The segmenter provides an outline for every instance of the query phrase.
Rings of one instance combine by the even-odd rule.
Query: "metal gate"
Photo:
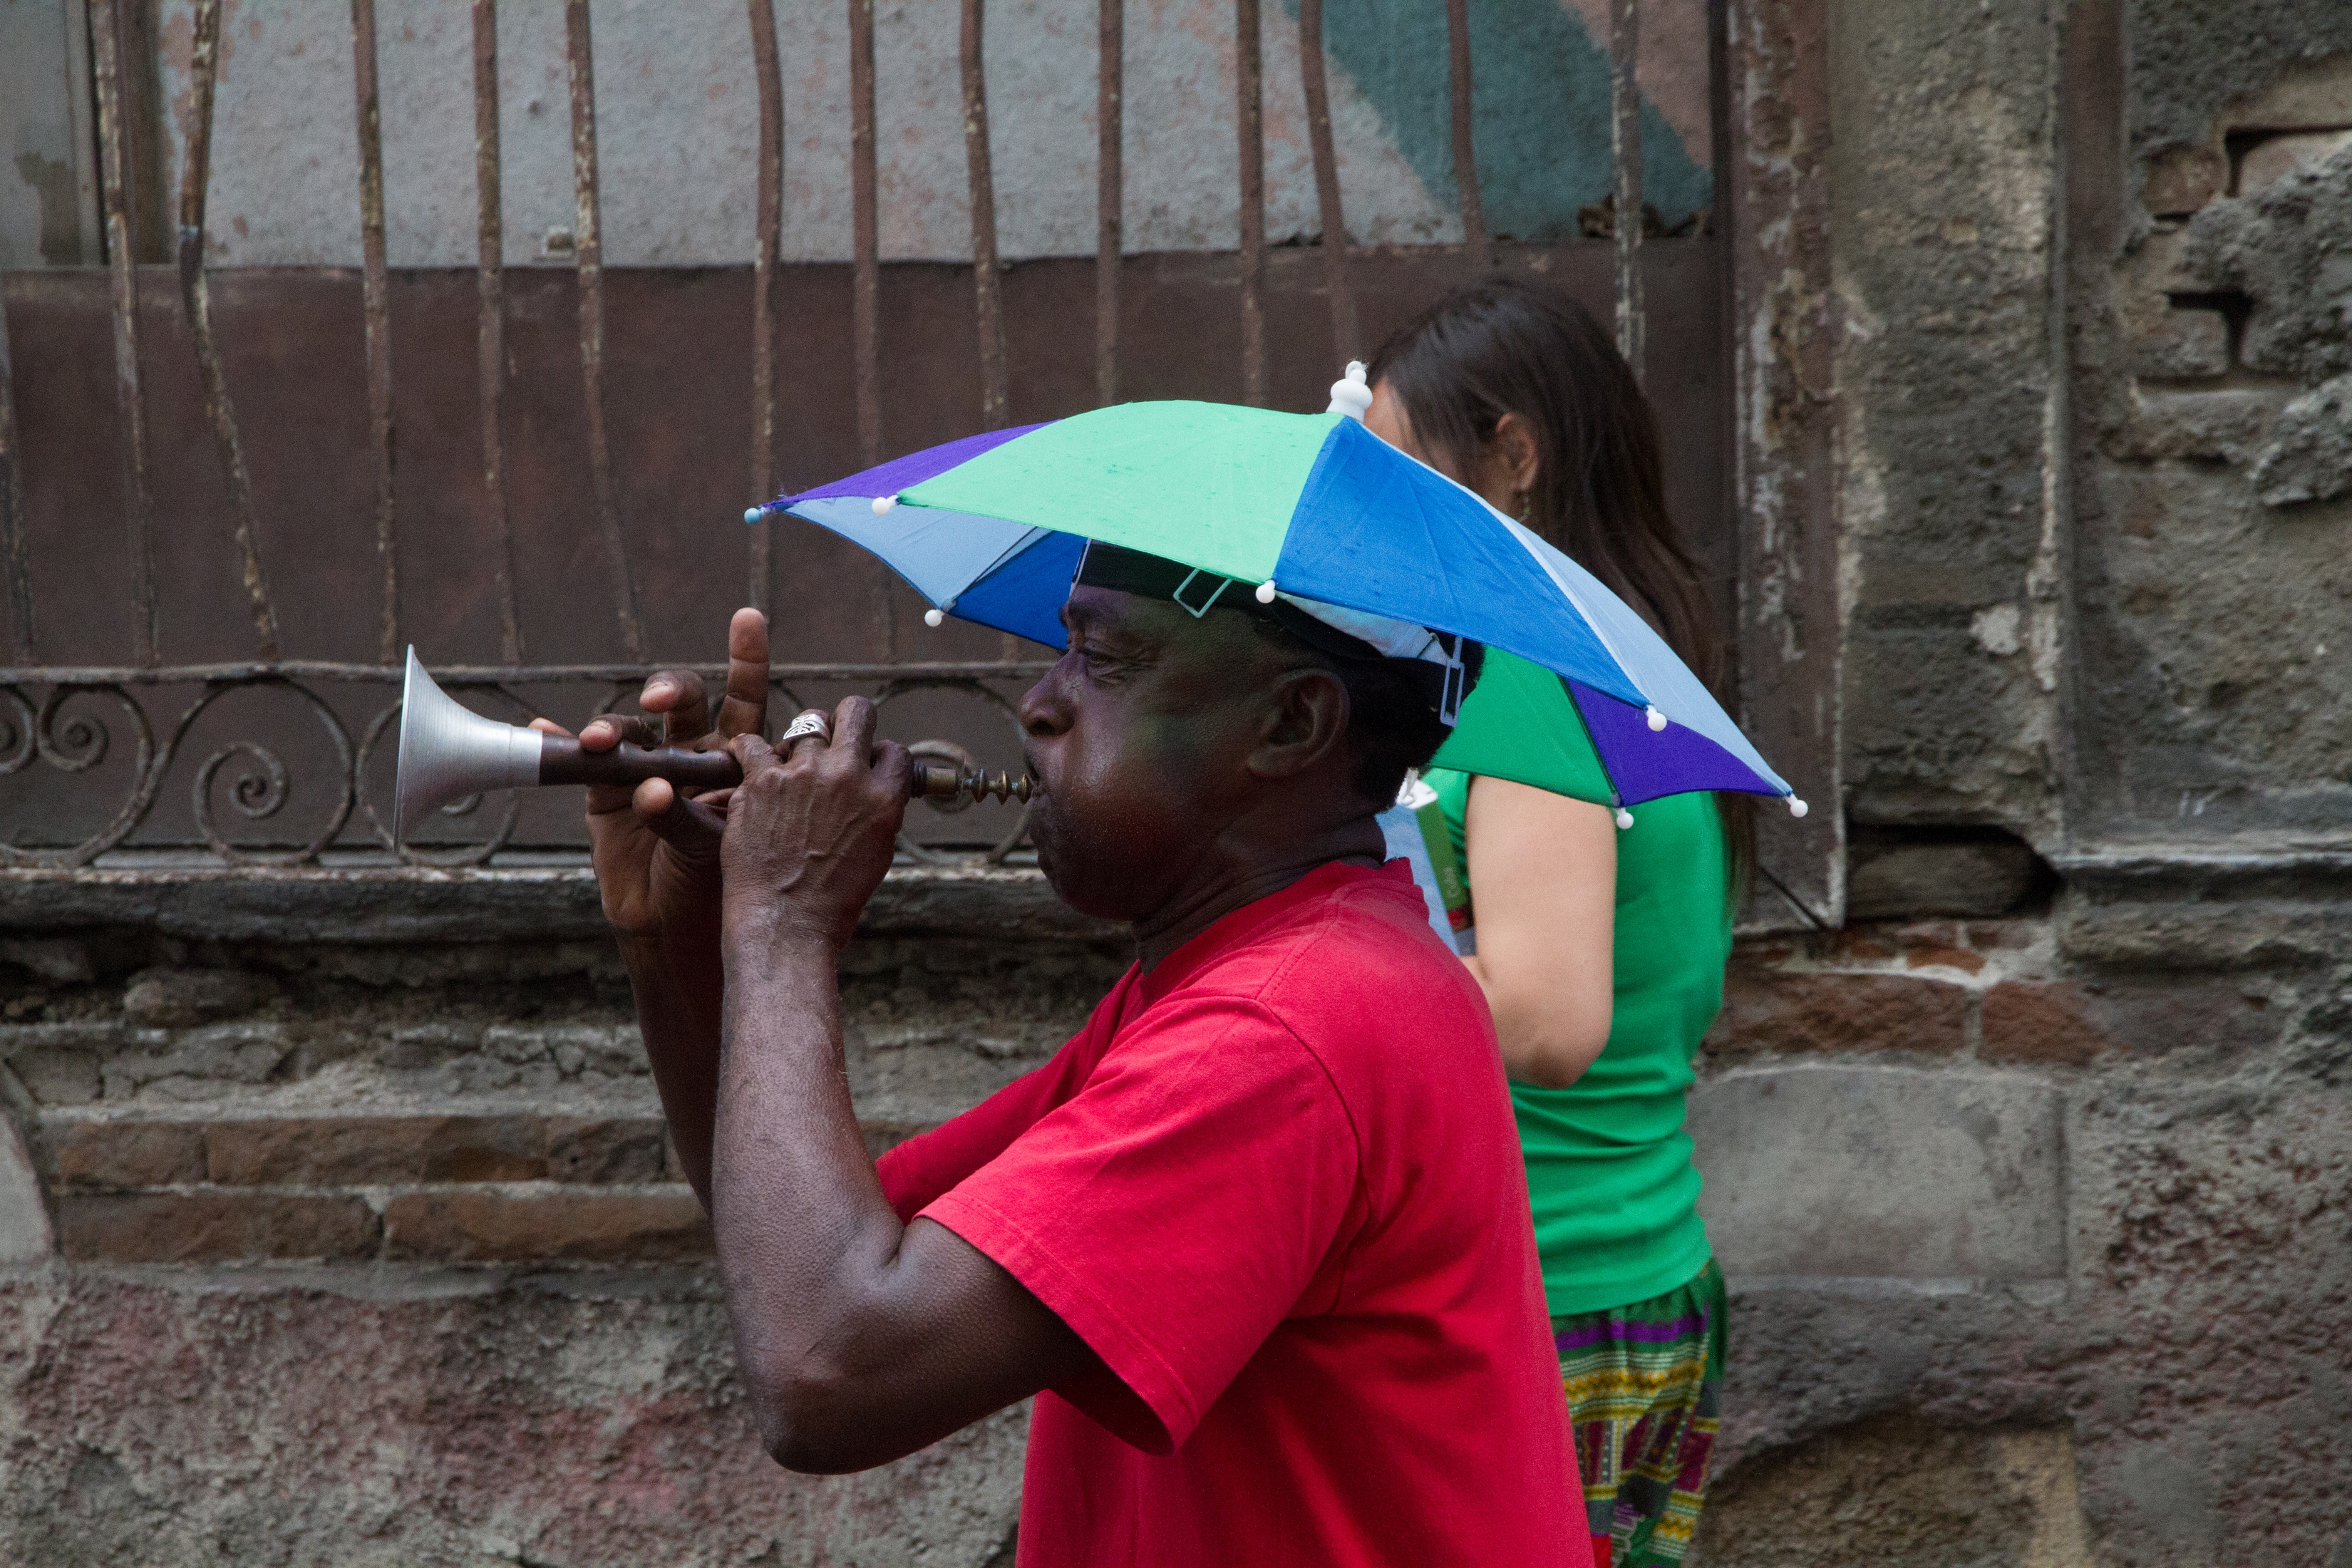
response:
[[[922,627],[919,602],[854,549],[788,520],[732,530],[745,502],[957,435],[1134,396],[1193,395],[1318,410],[1334,371],[1448,285],[1492,266],[1544,269],[1613,321],[1671,433],[1670,497],[1733,611],[1743,545],[1734,393],[1738,252],[1715,220],[1738,197],[1729,97],[1739,18],[1718,3],[1706,11],[1716,204],[1675,237],[1613,215],[1643,212],[1639,0],[1608,0],[1612,187],[1572,237],[1525,242],[1489,235],[1477,174],[1469,0],[1426,0],[1444,14],[1458,245],[1349,244],[1318,0],[1295,3],[1319,242],[1267,244],[1262,39],[1285,18],[1232,0],[1238,250],[1132,253],[1123,249],[1123,3],[1087,7],[1097,35],[1096,256],[1000,260],[982,0],[961,0],[961,88],[972,264],[882,260],[874,0],[847,0],[853,257],[847,265],[782,260],[786,47],[765,0],[743,8],[760,112],[756,260],[750,268],[607,268],[591,5],[564,0],[574,225],[569,269],[504,265],[497,0],[472,0],[478,266],[471,271],[388,267],[378,69],[375,0],[351,0],[362,267],[210,269],[205,259],[213,108],[222,51],[223,0],[194,0],[172,268],[138,264],[137,0],[87,0],[108,269],[10,272],[0,304],[0,549],[13,661],[0,675],[0,864],[67,866],[183,860],[468,863],[578,851],[576,802],[514,797],[461,804],[425,847],[394,850],[385,815],[400,650],[413,640],[460,697],[504,718],[546,711],[570,723],[625,702],[653,665],[708,664],[732,605],[759,604],[777,624],[777,700],[789,707],[860,689],[883,699],[893,733],[948,736],[997,766],[1016,755],[1011,705],[1045,651],[971,626]],[[1021,855],[1017,813],[986,805],[952,819],[919,807],[910,854],[996,859]]]

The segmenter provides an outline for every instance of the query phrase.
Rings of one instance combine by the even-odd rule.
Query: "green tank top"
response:
[[[1511,1084],[1549,1310],[1556,1316],[1601,1310],[1645,1300],[1680,1286],[1702,1270],[1713,1255],[1696,1205],[1701,1184],[1684,1124],[1698,1044],[1719,1013],[1732,931],[1727,890],[1729,870],[1717,809],[1711,795],[1693,794],[1659,798],[1633,808],[1634,825],[1618,834],[1612,1029],[1603,1050],[1576,1084],[1561,1090]],[[1517,701],[1499,709],[1492,702],[1522,683],[1482,681],[1462,713],[1462,724],[1525,724],[1533,716]],[[1433,768],[1427,774],[1460,856],[1471,774]],[[1559,710],[1550,707],[1541,718],[1556,724]]]

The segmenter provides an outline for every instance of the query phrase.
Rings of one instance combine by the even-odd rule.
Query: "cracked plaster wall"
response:
[[[2102,7],[2015,4],[1832,6],[1831,188],[1838,306],[1846,642],[1844,751],[1850,815],[1863,825],[1997,825],[2050,854],[2133,841],[2340,844],[2352,817],[2352,26],[2340,5],[2273,3],[2215,7],[2146,0],[2114,10],[2120,58],[2067,61]],[[2098,73],[2122,84],[2108,128],[2095,88]]]
[[[2056,60],[2044,7],[2019,0],[1981,7],[1850,2],[1831,6],[1832,145],[1828,157],[1835,288],[1843,321],[1836,372],[1843,435],[1848,811],[1863,823],[1991,822],[2044,837],[2057,827],[2053,748],[2059,596],[2051,471],[2056,374],[2051,352]]]
[[[2084,837],[2316,847],[2342,842],[2352,818],[2352,28],[2341,5],[2252,5],[2232,28],[2212,32],[2195,5],[2140,4],[2132,13],[2127,176],[2111,230],[2083,236],[2075,268],[2077,731],[2074,827]],[[2205,51],[2194,76],[2179,67],[2193,28]]]
[[[1864,832],[1900,847],[1971,824],[2015,832],[2057,865],[2046,972],[2066,993],[2004,992],[2002,956],[1887,942],[1884,926],[1744,952],[1725,1029],[1811,1071],[1865,1039],[1948,1062],[2005,1059],[2063,1102],[2065,1260],[2045,1279],[1927,1279],[1966,1227],[1890,1223],[1916,1194],[1863,1186],[1815,1199],[1806,1171],[1782,1172],[1781,1201],[1824,1227],[1819,1257],[1858,1244],[1836,1221],[1850,1213],[1914,1241],[1921,1264],[1836,1283],[1750,1275],[1736,1301],[1722,1505],[1700,1541],[1707,1563],[1830,1564],[1891,1550],[1907,1563],[2323,1563],[2352,1562],[2352,1394],[2341,1352],[2352,1297],[2352,1231],[2347,1231],[2343,854],[2352,841],[2352,13],[2333,3],[1832,4],[1829,179],[1837,309],[1847,808]],[[1892,1110],[1876,1131],[1940,1170],[1959,1110],[1914,1138]],[[2049,1444],[2033,1502],[2000,1476],[2002,1443]],[[1852,1119],[1796,1119],[1832,1164],[1854,1161]],[[2075,1057],[2062,1037],[2095,1016],[2118,1050]],[[1957,964],[1966,1005],[1912,981]],[[1885,914],[1937,879],[1921,872],[1868,912]],[[1743,1113],[1775,1114],[1742,1066]],[[2098,863],[2130,854],[2144,869],[2107,879]]]

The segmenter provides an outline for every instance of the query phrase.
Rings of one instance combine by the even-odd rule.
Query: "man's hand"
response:
[[[727,931],[802,936],[824,942],[835,952],[846,944],[866,903],[887,873],[908,800],[913,759],[898,742],[875,741],[876,710],[870,700],[852,695],[838,704],[829,735],[800,738],[782,756],[753,733],[739,736],[732,746],[745,773],[725,813],[720,858],[724,870],[724,925]]]
[[[719,895],[719,844],[732,791],[695,792],[656,779],[634,786],[589,786],[587,812],[593,858],[607,920],[624,936],[677,934],[716,917]],[[688,671],[661,671],[646,680],[640,705],[661,721],[658,737],[649,719],[603,716],[584,725],[578,739],[587,752],[605,752],[625,741],[642,745],[669,744],[701,750],[721,749],[740,736],[757,737],[763,727],[768,692],[769,642],[766,620],[756,609],[737,610],[730,624],[727,689],[713,726],[702,679]],[[544,733],[566,733],[542,718],[531,725]]]

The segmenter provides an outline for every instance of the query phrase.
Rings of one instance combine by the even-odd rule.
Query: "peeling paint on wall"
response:
[[[0,269],[95,264],[99,261],[97,205],[87,97],[87,50],[79,0],[0,0]]]
[[[740,8],[714,0],[599,0],[593,10],[605,260],[628,267],[740,264],[751,258],[758,105]],[[226,6],[211,200],[215,265],[356,265],[360,243],[348,19],[339,8],[286,0],[233,0]],[[1496,0],[1472,7],[1482,168],[1490,227],[1525,238],[1574,235],[1578,210],[1609,189],[1608,58],[1578,0]],[[1328,14],[1333,126],[1349,236],[1356,243],[1419,244],[1459,240],[1447,117],[1447,62],[1442,6],[1369,0]],[[1125,245],[1131,251],[1232,248],[1238,241],[1231,7],[1218,0],[1129,0],[1126,27]],[[1092,253],[1096,234],[1096,11],[1089,0],[995,0],[985,32],[1000,250],[1008,258]],[[390,255],[394,266],[464,266],[473,260],[469,27],[463,9],[424,0],[384,0],[378,26]],[[886,0],[876,7],[881,249],[886,259],[969,259],[971,242],[954,7],[926,0]],[[569,264],[572,204],[561,0],[509,0],[499,8],[507,262]],[[844,260],[851,256],[846,18],[835,0],[778,0],[785,96],[784,259]],[[1704,0],[1654,0],[1644,33],[1644,190],[1670,225],[1709,201]],[[1263,9],[1268,241],[1298,242],[1319,234],[1293,5]],[[182,159],[192,0],[167,0],[162,36],[174,169]]]
[[[1483,0],[1469,10],[1480,183],[1487,223],[1496,233],[1530,239],[1573,237],[1578,207],[1601,201],[1611,190],[1610,71],[1605,0]],[[1449,205],[1457,201],[1450,140],[1450,77],[1444,7],[1423,0],[1362,0],[1327,14],[1327,47],[1378,112],[1380,124],[1426,185]],[[1643,6],[1642,142],[1644,198],[1671,226],[1710,201],[1704,0],[1654,0]],[[1284,0],[1294,17],[1297,0]]]

